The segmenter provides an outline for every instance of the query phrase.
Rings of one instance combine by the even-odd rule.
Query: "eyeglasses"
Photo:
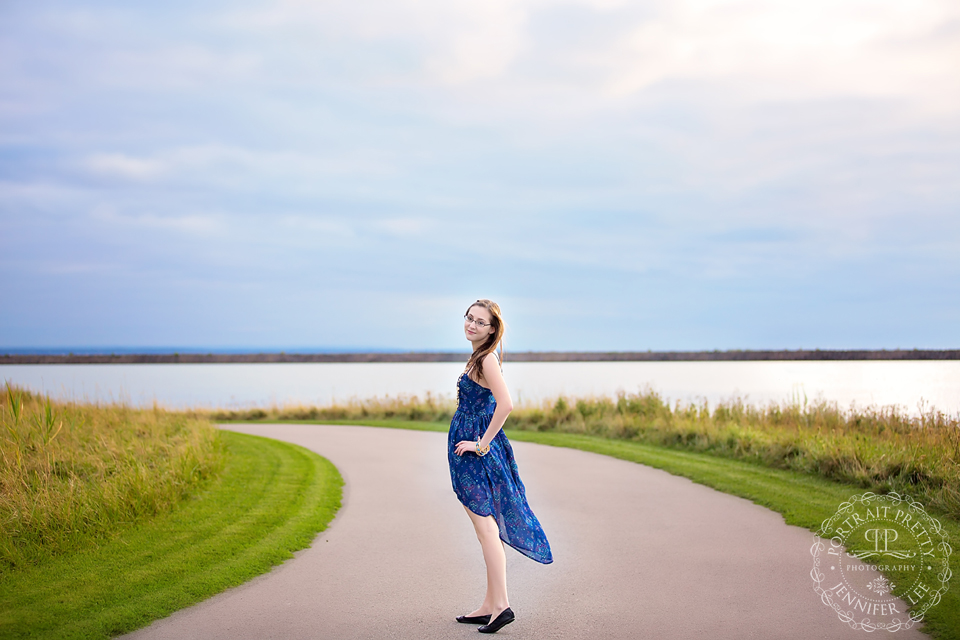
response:
[[[483,329],[491,325],[490,324],[478,319],[473,318],[473,316],[469,314],[465,314],[464,318],[467,322],[467,324],[476,324],[479,329]]]

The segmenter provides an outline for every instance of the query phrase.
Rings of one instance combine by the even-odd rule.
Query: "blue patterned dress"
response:
[[[470,451],[459,457],[455,452],[456,444],[461,441],[479,441],[489,426],[496,406],[492,392],[463,374],[458,381],[458,406],[450,426],[448,437],[448,458],[453,488],[460,502],[473,512],[481,516],[493,515],[498,525],[501,539],[519,552],[543,564],[550,564],[553,560],[549,543],[538,520],[527,503],[524,486],[520,478],[512,447],[501,429],[490,444],[490,453],[481,457]]]

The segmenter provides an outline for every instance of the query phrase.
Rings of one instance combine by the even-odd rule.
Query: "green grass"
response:
[[[855,484],[838,482],[811,473],[767,467],[757,461],[732,459],[701,452],[680,450],[646,443],[596,436],[545,431],[531,431],[508,429],[505,434],[512,440],[577,449],[609,456],[657,468],[732,495],[743,497],[783,515],[787,523],[817,532],[824,521],[835,513],[840,504],[865,490]],[[922,631],[939,640],[960,640],[960,549],[949,558],[953,577],[940,603],[927,613]],[[312,424],[347,424],[446,432],[449,426],[447,422],[409,421],[401,419],[357,420],[335,420],[285,421]],[[960,522],[940,513],[938,518],[954,545],[960,548]],[[888,574],[894,583],[898,582],[896,574]]]
[[[25,555],[0,577],[0,638],[105,638],[132,630],[264,572],[310,542],[329,523],[339,507],[342,480],[327,460],[293,445],[223,431],[213,450],[222,452],[222,471],[213,463],[199,476],[189,464],[166,465],[184,472],[191,484],[167,484],[176,490],[154,507],[131,511],[101,510],[98,517],[60,521],[92,526],[72,539],[74,529],[57,523],[37,545],[51,544],[55,552]],[[629,396],[624,407],[607,400],[567,402],[514,412],[506,434],[514,440],[575,448],[656,467],[757,503],[783,514],[787,522],[814,531],[848,498],[867,489],[897,489],[926,503],[925,497],[937,497],[932,509],[955,544],[960,537],[955,505],[958,452],[956,422],[934,413],[913,422],[896,413],[843,414],[829,408],[752,410],[732,404],[712,410],[668,407],[653,394]],[[357,403],[347,408],[274,410],[221,415],[195,411],[168,417],[164,412],[134,412],[127,408],[54,406],[40,397],[29,397],[16,418],[12,396],[2,403],[6,428],[5,472],[14,461],[18,475],[2,489],[19,483],[30,491],[47,490],[72,472],[75,480],[112,479],[118,469],[128,469],[126,488],[150,477],[155,469],[129,453],[167,455],[169,451],[140,444],[158,439],[152,430],[203,424],[204,419],[365,425],[446,432],[451,408],[435,399]],[[939,639],[960,639],[960,552],[950,558],[954,577],[944,599],[927,614],[924,631]],[[95,418],[93,410],[107,409],[98,436],[67,447],[60,421],[87,428]],[[106,462],[56,462],[72,452],[97,454]],[[109,446],[101,446],[111,431],[130,423],[140,425]],[[30,501],[20,496],[20,507],[8,511],[21,518],[37,516],[22,507]],[[87,550],[75,551],[79,540],[88,540]],[[95,498],[128,496],[119,490]],[[13,534],[33,531],[20,525]]]
[[[949,416],[928,406],[918,415],[910,415],[895,407],[839,408],[835,403],[795,401],[754,406],[737,399],[714,406],[670,404],[652,390],[620,395],[616,397],[558,398],[543,404],[518,406],[507,419],[506,429],[600,436],[611,439],[646,443],[759,463],[770,467],[812,474],[879,493],[897,492],[911,495],[928,507],[960,520],[960,416]],[[408,420],[418,422],[449,422],[456,408],[454,400],[428,395],[422,400],[415,396],[358,400],[327,406],[291,406],[198,412],[201,416],[218,421],[282,420],[340,422]]]
[[[225,432],[221,434],[227,453],[222,473],[174,510],[126,529],[99,547],[52,558],[40,564],[0,577],[0,638],[106,638],[137,629],[153,621],[263,573],[309,545],[317,532],[325,529],[340,507],[342,479],[334,466],[325,459],[299,446],[253,436]]]
[[[171,510],[219,473],[223,463],[223,452],[218,431],[209,421],[157,409],[137,410],[121,405],[101,405],[55,402],[46,397],[22,391],[8,384],[0,397],[0,575],[44,562],[51,557],[96,545],[135,523]]]
[[[787,523],[817,532],[824,520],[832,516],[840,505],[852,496],[863,492],[862,488],[795,471],[769,468],[756,463],[719,457],[703,453],[669,449],[661,446],[584,435],[510,430],[506,434],[513,440],[580,449],[658,468],[730,494],[740,496],[783,515]],[[922,631],[939,640],[960,640],[960,549],[949,558],[952,577],[949,588],[938,605],[927,612]],[[960,523],[946,515],[939,519],[953,545],[960,546]],[[900,582],[898,574],[887,574],[895,584]]]

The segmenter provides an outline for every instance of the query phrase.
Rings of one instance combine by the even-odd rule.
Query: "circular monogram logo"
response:
[[[909,497],[894,493],[879,495],[869,492],[854,497],[841,505],[833,516],[823,522],[811,548],[814,564],[811,574],[815,589],[823,603],[835,611],[841,620],[853,628],[867,631],[908,629],[921,620],[929,609],[938,604],[952,575],[948,563],[952,549],[939,521],[927,514],[923,506]]]

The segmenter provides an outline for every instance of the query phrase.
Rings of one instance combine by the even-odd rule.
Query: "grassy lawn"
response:
[[[59,555],[67,555],[95,546],[132,525],[171,511],[221,473],[225,455],[219,431],[208,421],[157,409],[136,409],[120,404],[103,405],[57,401],[8,385],[0,397],[0,583],[6,574],[38,566]]]
[[[794,400],[758,406],[737,398],[714,405],[670,403],[650,389],[636,393],[621,393],[614,397],[560,397],[538,404],[515,407],[505,424],[508,430],[576,434],[643,443],[757,463],[767,467],[797,471],[882,494],[893,492],[908,494],[926,506],[960,521],[960,415],[950,416],[929,406],[915,416],[895,407],[867,407],[842,409],[835,403]],[[233,410],[197,410],[186,414],[216,422],[253,421],[295,421],[378,424],[400,420],[449,424],[457,406],[454,399],[428,394],[422,399],[415,396],[359,399],[322,406],[289,405]]]
[[[265,572],[308,545],[330,522],[340,507],[342,479],[334,466],[323,458],[301,447],[268,439],[224,431],[222,435],[228,453],[222,473],[203,490],[172,511],[125,530],[101,546],[53,558],[39,565],[7,574],[0,578],[0,638],[107,638],[136,629]]]
[[[740,496],[783,515],[787,523],[817,532],[824,520],[832,516],[840,505],[853,495],[863,493],[863,488],[830,481],[819,477],[786,470],[773,469],[744,461],[721,458],[700,453],[673,450],[647,444],[589,436],[546,432],[510,431],[506,434],[510,439],[585,450],[659,468],[729,494]],[[950,566],[953,576],[941,602],[926,614],[922,631],[939,640],[960,639],[960,548],[950,557]],[[960,523],[945,516],[936,514],[955,547],[960,539]],[[898,574],[888,575],[894,582],[898,582]]]
[[[226,431],[221,433],[228,453],[223,472],[202,491],[173,511],[127,529],[109,542],[0,577],[0,638],[106,638],[135,629],[263,573],[304,547],[331,521],[340,505],[342,478],[327,460],[295,445]],[[802,472],[769,468],[757,463],[637,442],[571,433],[507,430],[510,439],[579,449],[652,466],[734,495],[744,497],[784,515],[787,522],[814,531],[835,512],[839,504],[864,489]],[[953,581],[942,601],[928,613],[923,630],[937,639],[960,639],[960,554],[952,555]],[[447,422],[367,419],[355,420],[276,421],[321,424],[350,424],[446,432]],[[952,541],[960,540],[960,523],[949,517],[935,512]]]
[[[755,463],[641,443],[586,435],[518,430],[506,430],[508,437],[513,440],[579,449],[651,466],[733,495],[743,497],[783,515],[787,523],[817,532],[824,520],[832,516],[840,505],[853,495],[863,493],[862,488],[795,471],[769,468]],[[941,513],[935,513],[957,550],[951,557],[952,580],[940,603],[927,613],[922,631],[939,640],[960,640],[960,523]],[[316,424],[350,424],[447,432],[448,423],[396,420],[336,421],[310,421]],[[897,583],[897,574],[887,576]]]

